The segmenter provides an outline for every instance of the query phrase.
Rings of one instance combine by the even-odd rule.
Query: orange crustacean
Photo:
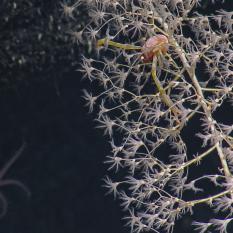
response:
[[[141,50],[142,51],[142,55],[141,58],[144,63],[152,61],[154,56],[158,56],[161,52],[161,54],[166,54],[168,50],[168,40],[166,36],[162,34],[159,34],[152,37],[151,37],[146,41]]]
[[[171,57],[168,55],[169,41],[167,37],[165,35],[161,34],[156,34],[158,35],[153,36],[146,40],[146,41],[142,47],[129,44],[122,44],[118,42],[113,41],[106,38],[101,39],[97,41],[97,47],[103,46],[106,44],[114,47],[123,49],[124,50],[141,50],[141,60],[144,64],[149,63],[153,64],[152,65],[151,73],[154,81],[154,83],[157,88],[160,95],[162,101],[171,111],[175,117],[176,123],[180,124],[179,116],[181,115],[181,111],[171,99],[169,95],[168,95],[163,87],[162,83],[160,81],[157,77],[156,72],[156,67],[158,62],[160,63],[161,58],[160,60],[159,58],[164,55],[165,56],[167,55],[171,61],[173,61]]]

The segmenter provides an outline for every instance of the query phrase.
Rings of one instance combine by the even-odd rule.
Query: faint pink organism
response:
[[[9,169],[15,162],[22,153],[26,146],[26,143],[23,143],[21,147],[17,150],[14,156],[4,165],[0,171],[0,187],[11,185],[13,185],[17,186],[22,189],[26,192],[27,196],[30,196],[30,192],[26,186],[22,183],[19,181],[12,179],[4,179],[4,177]],[[3,193],[0,190],[0,200],[2,203],[2,210],[0,210],[0,218],[4,216],[6,214],[7,208],[8,207],[7,200]]]

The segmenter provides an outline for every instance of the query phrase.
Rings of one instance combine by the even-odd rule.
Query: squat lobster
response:
[[[162,101],[167,107],[171,109],[171,111],[175,117],[178,124],[180,123],[179,116],[181,115],[181,111],[172,101],[170,97],[166,94],[166,90],[163,87],[160,81],[157,77],[156,73],[156,69],[159,57],[167,55],[169,44],[168,38],[164,35],[162,34],[158,34],[156,35],[151,37],[146,41],[142,47],[128,44],[123,44],[106,39],[108,38],[101,39],[97,41],[97,48],[106,44],[114,47],[119,48],[126,50],[141,50],[142,55],[141,56],[141,61],[144,63],[152,62],[152,66],[151,73],[153,80],[159,92]]]
[[[169,45],[167,37],[161,34],[158,34],[158,35],[151,37],[146,41],[142,48],[142,53],[141,60],[144,62],[148,62],[153,61],[153,57],[156,56],[156,57],[160,55],[161,54],[166,54],[168,50]]]

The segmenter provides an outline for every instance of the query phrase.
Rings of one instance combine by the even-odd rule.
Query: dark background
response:
[[[58,1],[47,1],[27,0],[10,1],[3,0],[0,4],[1,19],[0,24],[0,117],[0,163],[2,168],[25,141],[27,145],[20,157],[12,166],[3,179],[16,179],[25,184],[31,192],[29,199],[24,191],[14,186],[0,186],[0,191],[8,200],[8,209],[6,215],[0,219],[0,233],[128,233],[131,229],[124,227],[125,222],[121,219],[124,215],[119,206],[118,201],[114,201],[112,196],[105,196],[102,179],[107,172],[107,168],[103,163],[105,156],[111,152],[107,140],[99,130],[95,129],[94,115],[88,114],[82,99],[82,89],[90,85],[81,80],[81,74],[75,70],[83,48],[79,47],[71,42],[65,31],[76,22],[69,22],[62,18]],[[176,232],[191,232],[190,225],[192,217],[186,215],[177,225]],[[208,215],[208,211],[204,206],[195,214],[204,218]],[[227,110],[218,113],[224,118],[228,119]],[[226,4],[227,9],[233,9],[230,0]],[[204,11],[210,11],[210,5],[206,4]],[[38,34],[42,33],[42,39],[38,40]],[[81,16],[79,24],[85,23]],[[55,17],[53,22],[51,24],[51,16]]]

